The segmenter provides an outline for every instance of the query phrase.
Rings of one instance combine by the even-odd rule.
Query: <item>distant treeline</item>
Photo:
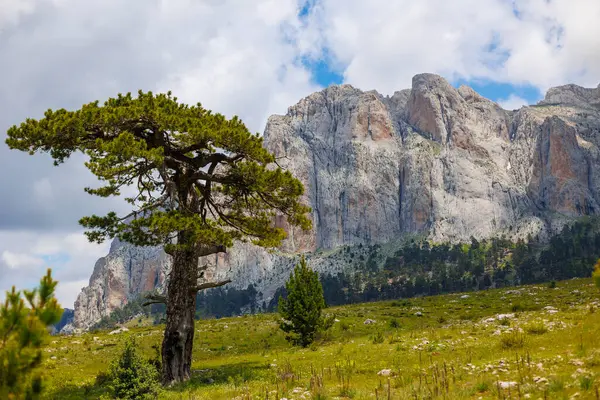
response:
[[[481,290],[494,287],[512,286],[590,276],[595,262],[600,256],[600,219],[587,217],[565,227],[546,244],[533,237],[515,243],[503,237],[477,241],[474,237],[469,243],[456,244],[444,243],[433,244],[425,240],[413,241],[390,257],[383,256],[379,245],[367,246],[367,250],[355,258],[354,249],[350,247],[344,249],[353,263],[353,273],[341,273],[334,275],[321,275],[321,280],[327,305],[336,305],[464,291]],[[217,288],[199,292],[197,299],[197,318],[223,317],[249,313],[276,310],[279,296],[286,296],[285,288],[279,288],[269,303],[262,300],[262,295],[251,285],[245,290]],[[134,317],[153,316],[155,324],[161,322],[165,311],[164,305],[141,306],[145,299],[140,298],[132,301],[102,320],[96,327],[103,328],[126,322]]]
[[[546,244],[542,244],[535,238],[529,237],[527,241],[520,240],[515,243],[504,238],[494,238],[479,241],[472,237],[470,243],[458,244],[431,244],[426,241],[414,242],[396,252],[394,256],[386,258],[382,269],[377,267],[380,247],[373,246],[368,258],[353,274],[326,275],[321,278],[327,304],[334,305],[455,292],[467,291],[561,280],[577,277],[590,277],[595,262],[600,256],[600,236],[597,219],[586,218],[564,228]]]
[[[259,295],[254,287],[251,284],[248,288],[241,290],[233,288],[228,289],[218,288],[206,290],[198,293],[197,297],[196,314],[196,319],[211,317],[218,318],[237,315],[244,313],[254,313],[263,309],[256,306],[259,301]],[[134,319],[138,319],[152,317],[155,325],[163,322],[166,310],[165,304],[155,304],[148,306],[142,306],[146,300],[143,296],[130,300],[124,307],[114,310],[108,317],[104,317],[102,320],[92,327],[92,329],[107,329]]]

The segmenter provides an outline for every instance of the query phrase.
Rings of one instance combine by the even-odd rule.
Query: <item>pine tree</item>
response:
[[[98,188],[84,188],[87,193],[101,197],[118,196],[125,191],[133,193],[126,199],[133,209],[129,215],[119,216],[112,211],[105,216],[88,216],[80,220],[90,241],[98,242],[115,237],[138,246],[161,245],[173,260],[165,295],[155,295],[149,303],[165,303],[167,316],[162,348],[162,378],[164,385],[184,381],[190,378],[197,291],[226,284],[230,281],[204,282],[206,266],[199,266],[199,258],[224,252],[236,241],[250,241],[258,246],[277,247],[286,236],[280,217],[285,217],[290,228],[310,229],[311,223],[306,214],[311,210],[299,202],[305,190],[300,181],[276,165],[274,156],[264,148],[262,138],[249,132],[245,125],[236,117],[228,119],[203,108],[199,103],[195,106],[182,105],[170,93],[157,95],[140,91],[135,99],[130,93],[109,99],[102,106],[97,102],[90,103],[75,111],[48,110],[41,120],[30,119],[9,129],[6,142],[10,148],[30,153],[45,152],[52,156],[55,165],[59,165],[75,152],[84,153],[89,159],[85,164],[105,185]]]
[[[152,399],[156,398],[159,387],[159,374],[157,368],[141,356],[137,349],[136,342],[134,337],[129,337],[125,343],[124,349],[120,357],[113,361],[110,366],[108,374],[108,386],[111,390],[115,398],[122,399]]]
[[[31,399],[38,398],[42,390],[42,382],[40,368],[42,361],[42,347],[49,335],[48,327],[57,323],[60,319],[63,311],[58,304],[54,294],[57,282],[52,280],[50,268],[42,279],[39,287],[31,291],[25,290],[21,292],[16,290],[14,285],[11,291],[6,293],[5,303],[0,306],[0,399]]]
[[[296,345],[306,347],[314,341],[318,332],[328,329],[331,325],[334,317],[326,318],[322,316],[322,310],[326,307],[323,293],[323,289],[318,277],[318,273],[310,269],[307,265],[303,255],[299,264],[298,263],[286,284],[287,298],[279,297],[279,312],[283,320],[279,326],[286,334],[286,339]]]
[[[592,277],[596,287],[600,289],[600,259],[598,259],[595,265],[594,270],[592,274]]]

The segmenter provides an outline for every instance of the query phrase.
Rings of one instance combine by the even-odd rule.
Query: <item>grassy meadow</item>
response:
[[[332,329],[310,348],[295,348],[288,344],[278,326],[276,313],[198,321],[195,339],[193,377],[189,383],[162,390],[159,399],[490,399],[597,399],[600,381],[600,292],[588,278],[557,282],[555,289],[548,285],[536,285],[328,308],[325,313],[335,314],[337,320]],[[154,345],[161,345],[162,326],[143,326],[145,321],[133,321],[128,332],[109,335],[109,331],[87,333],[81,336],[53,337],[45,355],[46,399],[97,399],[108,392],[102,385],[103,375],[112,359],[119,356],[124,338],[134,334],[142,352],[149,358],[155,355]]]

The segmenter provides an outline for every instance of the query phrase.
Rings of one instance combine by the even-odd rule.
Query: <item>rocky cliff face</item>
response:
[[[456,89],[438,75],[416,75],[411,89],[398,92],[387,98],[374,91],[364,92],[349,85],[333,86],[304,98],[284,115],[271,116],[264,132],[265,146],[279,157],[282,166],[291,170],[306,186],[305,200],[313,209],[314,230],[307,233],[288,228],[289,236],[280,249],[270,253],[250,245],[237,245],[227,253],[200,261],[211,265],[211,278],[231,277],[233,286],[243,288],[252,283],[267,300],[287,277],[292,266],[294,253],[336,249],[340,246],[391,242],[407,234],[424,234],[437,241],[446,240],[457,241],[490,236],[503,233],[514,238],[529,234],[547,235],[573,217],[599,213],[600,171],[598,146],[600,139],[600,89],[587,89],[572,85],[553,88],[538,105],[507,111],[465,86]],[[169,258],[159,248],[138,248],[115,242],[108,256],[98,261],[88,287],[83,290],[76,303],[74,324],[85,329],[136,294],[163,285],[169,266]],[[330,254],[310,257],[313,267],[321,271],[333,272],[345,268],[344,261]]]

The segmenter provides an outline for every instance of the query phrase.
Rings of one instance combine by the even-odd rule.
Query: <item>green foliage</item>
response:
[[[487,392],[490,388],[490,387],[489,383],[484,381],[485,382],[479,382],[476,386],[475,388],[477,393],[482,393]]]
[[[40,368],[43,359],[42,354],[42,347],[49,335],[48,328],[59,321],[63,311],[58,304],[54,294],[57,282],[52,279],[50,268],[41,280],[39,287],[31,291],[25,290],[21,293],[13,287],[11,291],[6,293],[6,300],[0,307],[0,398],[4,399],[37,398],[43,389]]]
[[[524,311],[524,309],[523,305],[519,303],[516,303],[511,306],[511,311],[514,312],[519,312]]]
[[[284,332],[279,329],[280,317],[276,314],[262,314],[220,319],[203,319],[194,323],[196,332],[203,332],[195,338],[193,376],[190,382],[165,389],[158,396],[162,399],[295,399],[308,396],[302,392],[320,393],[331,399],[338,397],[341,389],[349,383],[357,399],[375,399],[377,390],[379,399],[388,399],[388,378],[377,374],[383,369],[392,369],[390,399],[434,398],[460,400],[503,397],[517,399],[519,389],[521,398],[543,399],[547,384],[533,381],[534,377],[561,379],[565,384],[564,391],[545,394],[548,399],[569,398],[580,391],[580,398],[594,398],[594,383],[589,393],[581,391],[579,375],[584,374],[593,378],[600,376],[600,347],[597,339],[600,332],[600,313],[588,314],[586,306],[598,300],[598,291],[589,278],[559,281],[556,290],[547,290],[538,284],[523,288],[519,293],[514,288],[472,292],[466,301],[455,295],[412,298],[408,309],[392,305],[392,301],[364,303],[327,309],[323,313],[335,313],[340,322],[326,333],[332,337],[324,343],[317,339],[317,351],[299,350],[286,342]],[[134,327],[122,335],[110,335],[106,332],[86,333],[79,338],[55,336],[45,349],[58,359],[44,362],[44,398],[65,400],[96,399],[108,392],[107,388],[96,386],[92,377],[107,369],[106,362],[121,352],[115,350],[125,335],[135,335],[140,353],[146,359],[155,354],[152,346],[158,342],[161,327]],[[510,303],[519,300],[526,310],[511,322],[513,330],[523,329],[526,341],[524,348],[501,349],[496,331],[508,331],[498,326],[497,315],[510,312]],[[528,325],[542,320],[553,329],[542,335],[531,335],[524,330]],[[544,306],[552,306],[561,311],[555,315],[529,306],[537,301]],[[522,382],[518,387],[498,391],[498,380]],[[380,330],[385,338],[384,344],[372,344],[373,335]],[[387,323],[393,317],[402,323],[402,329],[392,330]],[[475,317],[472,321],[459,321],[459,315],[467,310]],[[344,367],[348,361],[356,363],[352,372]],[[364,325],[365,318],[376,320],[378,324]],[[476,394],[480,382],[488,382],[481,387],[486,393]],[[441,327],[437,321],[442,315],[448,321]],[[416,308],[423,312],[422,318],[415,315]],[[578,354],[582,342],[586,352]],[[543,372],[535,366],[542,362]],[[574,365],[575,360],[581,361],[584,365]],[[495,322],[481,322],[493,317]],[[346,322],[350,329],[341,329]],[[419,387],[419,375],[424,385]],[[85,343],[91,342],[91,351]]]
[[[594,283],[597,288],[600,288],[600,260],[599,258],[594,267],[594,272],[593,270],[592,276]]]
[[[589,277],[594,263],[600,256],[600,217],[585,217],[564,228],[547,243],[541,243],[535,238],[513,242],[502,236],[479,241],[472,239],[470,243],[430,243],[424,240],[413,240],[385,260],[382,269],[366,269],[357,273],[342,273],[321,276],[326,303],[330,305],[336,305],[446,293],[469,291],[562,280],[578,277]],[[600,286],[600,266],[596,274]],[[549,287],[555,287],[550,282]]]
[[[308,230],[312,224],[306,214],[311,210],[299,202],[304,190],[302,183],[275,163],[275,158],[263,145],[262,138],[251,133],[237,116],[230,119],[205,109],[199,104],[192,106],[181,104],[169,93],[156,95],[139,91],[136,99],[130,93],[109,99],[101,106],[97,101],[84,105],[77,111],[48,110],[40,120],[29,119],[8,129],[6,143],[11,148],[31,153],[48,152],[58,166],[75,152],[85,153],[89,160],[84,164],[105,185],[97,188],[84,188],[87,193],[102,197],[119,196],[126,191],[132,194],[124,199],[132,206],[132,212],[124,217],[111,212],[104,216],[91,215],[80,219],[90,241],[99,243],[108,238],[117,238],[137,246],[162,245],[166,253],[173,256],[173,271],[169,278],[167,298],[160,298],[154,301],[168,303],[179,302],[178,312],[169,313],[165,342],[175,343],[182,334],[192,343],[194,331],[184,334],[174,328],[176,323],[186,312],[194,313],[193,302],[174,293],[188,293],[191,297],[200,290],[223,285],[230,281],[197,283],[204,277],[205,268],[198,267],[197,258],[226,251],[236,241],[249,241],[262,247],[277,247],[286,236],[282,223]],[[165,372],[164,383],[186,380],[190,373],[176,366]],[[174,346],[173,361],[190,366],[192,353],[183,352],[184,346]]]
[[[196,310],[196,319],[214,317],[219,318],[242,314],[242,309],[246,307],[253,312],[257,310],[256,306],[258,293],[252,284],[245,289],[241,289],[231,288],[227,289],[221,288],[215,288],[202,291],[197,293]],[[166,307],[162,304],[155,304],[148,306],[143,306],[147,301],[146,296],[152,292],[148,292],[130,300],[122,307],[114,309],[109,316],[105,316],[91,328],[91,330],[110,329],[127,322],[138,316],[152,317],[157,325],[165,316]]]
[[[580,389],[585,391],[589,391],[592,389],[594,382],[593,378],[584,375],[579,378],[580,388]]]
[[[378,331],[372,336],[371,340],[373,344],[379,344],[383,343],[385,339],[382,331]]]
[[[147,300],[142,295],[127,302],[123,307],[113,310],[110,315],[104,317],[91,328],[92,330],[113,328],[119,324],[122,324],[129,321],[137,315],[142,315],[146,316],[150,315],[150,307],[143,307],[143,303]]]
[[[106,381],[107,385],[116,399],[152,399],[156,398],[159,388],[159,373],[156,365],[152,364],[141,356],[136,348],[136,343],[134,337],[129,337],[125,343],[124,349],[121,355],[111,363]]]
[[[540,321],[526,325],[525,327],[525,331],[530,334],[536,335],[540,335],[544,334],[548,332],[548,329],[544,323]]]
[[[500,338],[500,344],[503,349],[518,349],[523,347],[525,343],[525,336],[521,333],[516,330],[508,333],[503,334]]]
[[[307,265],[303,256],[298,264],[295,268],[286,284],[287,298],[279,297],[279,312],[283,320],[279,326],[286,334],[286,339],[296,345],[306,347],[314,341],[318,332],[328,329],[333,324],[333,317],[325,318],[322,314],[322,309],[325,308],[325,301],[323,295],[323,290],[317,272],[311,270]]]
[[[9,128],[6,142],[10,148],[30,152],[48,152],[58,166],[74,152],[82,152],[90,158],[86,165],[106,185],[98,188],[85,188],[86,192],[102,197],[119,196],[125,187],[135,187],[134,194],[126,199],[133,207],[131,215],[120,217],[113,212],[102,217],[94,215],[82,218],[79,223],[90,230],[86,233],[91,241],[101,242],[107,237],[120,239],[138,245],[165,245],[168,252],[200,245],[213,250],[209,255],[231,245],[234,240],[250,239],[255,244],[268,247],[278,245],[285,236],[285,230],[272,222],[277,215],[285,215],[290,224],[308,229],[311,223],[305,214],[310,210],[298,202],[304,190],[302,184],[288,172],[273,166],[275,159],[263,146],[262,138],[249,132],[241,120],[235,117],[229,120],[198,105],[192,106],[181,104],[169,93],[156,95],[139,91],[136,99],[130,93],[107,100],[101,107],[97,101],[84,105],[78,111],[48,110],[41,120],[28,119],[20,125]],[[173,232],[185,232],[185,239],[173,244]]]

